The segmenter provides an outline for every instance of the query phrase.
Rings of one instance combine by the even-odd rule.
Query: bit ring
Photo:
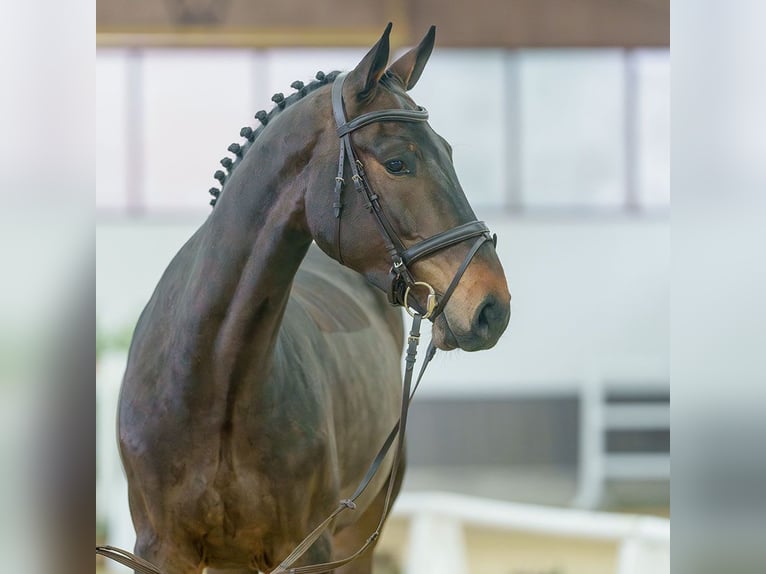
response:
[[[411,288],[415,286],[423,286],[429,291],[426,303],[426,311],[423,315],[423,319],[428,319],[432,316],[436,306],[436,296],[434,288],[426,282],[416,281],[412,285],[408,285],[405,291],[403,299],[403,305],[407,313],[412,317],[416,316],[410,309],[408,303],[408,298]]]

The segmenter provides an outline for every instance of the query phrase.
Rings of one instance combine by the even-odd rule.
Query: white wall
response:
[[[667,380],[669,347],[669,225],[666,217],[643,218],[624,215],[594,216],[586,217],[563,216],[515,217],[487,221],[499,237],[498,248],[512,291],[512,318],[507,332],[493,350],[472,354],[458,351],[437,356],[423,384],[422,394],[548,391],[570,386],[598,371],[625,379]],[[195,229],[197,223],[163,223],[146,220],[119,220],[97,225],[97,310],[99,326],[108,332],[133,324],[170,258]]]

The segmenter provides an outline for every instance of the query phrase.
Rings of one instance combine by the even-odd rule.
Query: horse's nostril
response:
[[[486,298],[476,315],[474,323],[474,333],[483,338],[489,337],[492,323],[496,320],[498,305],[496,299],[490,296]]]
[[[456,333],[458,346],[462,349],[468,351],[473,351],[490,348],[494,346],[507,325],[510,317],[510,306],[494,295],[487,295],[477,307],[470,325],[470,330],[462,333]]]

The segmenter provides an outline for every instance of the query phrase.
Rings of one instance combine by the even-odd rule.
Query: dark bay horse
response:
[[[132,341],[118,409],[119,447],[128,478],[130,507],[137,534],[135,552],[169,574],[271,571],[358,483],[398,415],[403,334],[401,310],[388,304],[382,291],[390,291],[391,249],[375,218],[369,201],[374,201],[404,249],[477,223],[454,172],[450,146],[423,121],[427,114],[406,95],[419,78],[434,46],[433,27],[417,47],[388,67],[390,24],[380,40],[342,81],[321,73],[308,86],[296,81],[292,96],[275,95],[275,109],[255,115],[263,126],[241,131],[247,141],[229,147],[236,157],[222,160],[229,173],[215,173],[224,185],[211,214],[170,263],[141,316]],[[433,338],[438,348],[476,350],[492,347],[505,329],[510,315],[510,293],[491,240],[472,248],[464,233],[410,261],[409,274],[433,286],[439,298],[449,291],[452,298],[434,321]],[[390,455],[362,498],[314,543],[300,563],[320,563],[355,552],[376,527],[388,481],[401,482],[403,467],[393,468]],[[371,115],[376,121],[355,128],[348,141],[355,154],[339,167],[339,135],[337,101],[348,119],[386,109],[395,113]],[[362,170],[375,198],[342,187]],[[338,571],[370,574],[371,551]],[[425,306],[424,292],[412,293],[412,305]]]

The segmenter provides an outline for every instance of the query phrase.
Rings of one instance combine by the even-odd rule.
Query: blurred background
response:
[[[290,93],[293,80],[310,81],[316,72],[352,69],[392,20],[392,49],[398,53],[417,43],[432,23],[437,26],[436,48],[412,96],[431,113],[430,124],[453,145],[457,173],[475,212],[499,235],[498,248],[513,296],[511,324],[497,346],[488,352],[438,354],[412,407],[408,440],[409,467],[402,498],[380,545],[378,572],[455,572],[522,574],[668,572],[666,520],[669,513],[669,252],[670,122],[669,7],[667,0],[475,0],[470,3],[444,3],[431,0],[264,2],[253,0],[97,0],[97,188],[96,192],[97,284],[97,534],[101,541],[132,549],[133,535],[115,439],[115,405],[133,325],[169,260],[210,212],[207,189],[218,183],[211,177],[242,126],[253,125],[256,110],[271,110],[273,92]]]

